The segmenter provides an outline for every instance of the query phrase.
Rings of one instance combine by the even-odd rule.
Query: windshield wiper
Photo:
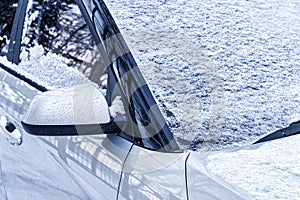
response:
[[[287,127],[279,130],[267,135],[264,137],[253,143],[254,144],[260,143],[263,142],[269,141],[286,137],[298,134],[300,133],[300,121],[299,121],[291,124]]]

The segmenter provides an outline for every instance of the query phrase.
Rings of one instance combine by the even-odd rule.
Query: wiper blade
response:
[[[267,135],[267,136],[264,137],[253,143],[254,144],[260,143],[263,142],[269,141],[286,137],[298,134],[300,133],[300,121],[292,123],[290,126],[289,126],[285,128],[279,130]]]

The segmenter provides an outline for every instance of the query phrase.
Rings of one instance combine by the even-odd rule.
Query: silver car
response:
[[[101,0],[20,0],[19,2],[3,1],[3,13],[0,23],[1,32],[0,43],[0,126],[1,133],[0,142],[1,146],[0,157],[0,199],[109,199],[220,199],[225,200],[250,199],[245,194],[234,189],[207,171],[202,162],[202,153],[184,151],[180,149],[136,63],[105,3]]]

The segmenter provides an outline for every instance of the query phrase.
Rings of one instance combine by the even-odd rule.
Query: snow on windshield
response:
[[[281,0],[227,1],[214,0],[210,1],[167,0],[163,1],[130,1],[116,0],[107,2],[112,13],[150,86],[167,118],[174,133],[183,147],[188,147],[194,150],[199,150],[213,124],[212,117],[217,115],[222,123],[216,130],[219,134],[215,148],[220,149],[252,143],[264,135],[287,126],[291,123],[291,119],[298,120],[297,116],[300,112],[300,97],[299,93],[300,85],[300,2],[296,0],[280,1]],[[214,83],[220,84],[225,105],[220,112],[214,112],[212,105],[218,101],[213,101]],[[195,105],[188,109],[180,105],[182,94],[186,94],[184,101],[191,99],[196,100],[199,106]],[[205,76],[215,70],[215,76],[209,79]],[[182,129],[182,122],[190,125]],[[165,84],[169,80],[173,84]],[[203,65],[208,69],[203,71]],[[181,83],[187,86],[182,88]]]

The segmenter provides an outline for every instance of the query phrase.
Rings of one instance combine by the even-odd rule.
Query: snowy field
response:
[[[232,185],[245,191],[255,199],[264,200],[276,199],[287,200],[300,200],[300,137],[296,136],[263,144],[241,148],[239,146],[249,145],[264,135],[287,126],[292,122],[299,120],[300,108],[300,97],[298,93],[300,85],[300,2],[296,0],[252,0],[246,1],[196,0],[192,1],[184,0],[154,0],[150,1],[142,0],[108,0],[106,1],[152,89],[166,115],[170,125],[182,146],[198,151],[203,140],[208,140],[210,135],[216,145],[211,148],[224,151],[215,151],[206,159],[207,167],[211,172],[219,176]]]

